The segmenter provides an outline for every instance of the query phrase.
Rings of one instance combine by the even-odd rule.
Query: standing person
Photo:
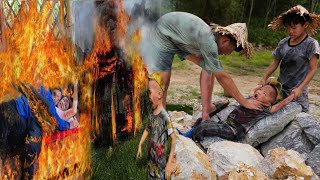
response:
[[[169,179],[172,171],[172,164],[175,147],[176,142],[175,138],[175,134],[173,132],[172,124],[168,114],[164,108],[162,104],[163,99],[163,94],[164,86],[162,82],[161,77],[158,73],[153,73],[150,77],[149,83],[150,97],[154,111],[150,114],[149,119],[149,124],[148,128],[144,130],[139,144],[138,151],[136,156],[137,158],[141,157],[142,153],[142,145],[147,137],[149,133],[151,133],[148,151],[148,179]],[[166,150],[166,145],[169,135],[171,138],[171,148],[168,160],[166,164],[166,156],[165,158]]]
[[[282,85],[282,94],[284,98],[288,97],[290,94],[294,94],[294,98],[302,107],[302,112],[308,112],[309,106],[307,88],[309,83],[313,78],[317,71],[317,62],[320,54],[319,43],[313,38],[309,36],[315,34],[320,26],[320,16],[309,12],[303,7],[299,5],[291,8],[288,11],[281,14],[272,21],[269,25],[273,30],[277,30],[283,27],[286,29],[289,36],[283,39],[279,42],[277,47],[272,54],[274,59],[267,69],[265,74],[260,82],[262,85],[266,84],[266,80],[277,68],[280,64],[280,73],[278,80]]]
[[[248,33],[245,23],[235,23],[225,27],[214,24],[210,26],[201,19],[195,15],[183,12],[172,12],[164,15],[157,21],[150,34],[148,50],[145,54],[146,63],[150,72],[156,71],[160,71],[165,87],[163,94],[163,105],[166,106],[166,98],[170,80],[172,63],[174,55],[177,54],[180,58],[189,60],[196,64],[202,68],[200,79],[201,98],[203,110],[202,113],[202,120],[206,120],[210,119],[209,114],[213,115],[222,109],[211,103],[215,77],[225,90],[243,106],[250,109],[260,109],[260,104],[250,102],[244,98],[229,75],[224,70],[220,62],[218,55],[228,55],[234,50],[249,57],[251,54],[252,49],[251,45],[247,40]],[[225,107],[225,105],[220,106]]]

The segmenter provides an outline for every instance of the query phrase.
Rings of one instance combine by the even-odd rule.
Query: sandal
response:
[[[209,117],[211,118],[222,110],[226,108],[229,104],[230,103],[229,100],[222,100],[224,101],[220,101],[213,103],[215,105],[216,109],[216,110],[210,113],[209,112]],[[202,118],[200,118],[202,117],[198,118],[192,127],[196,127],[202,122]]]

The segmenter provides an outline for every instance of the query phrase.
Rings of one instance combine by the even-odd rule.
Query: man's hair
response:
[[[292,25],[300,24],[303,25],[307,22],[311,21],[311,19],[309,15],[308,14],[304,14],[302,17],[301,15],[296,13],[297,12],[291,12],[284,16],[283,21],[283,25],[286,27]]]

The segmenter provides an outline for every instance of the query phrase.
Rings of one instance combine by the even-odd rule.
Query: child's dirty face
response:
[[[52,92],[52,96],[55,106],[57,106],[62,97],[62,92],[60,90],[56,89],[55,88]]]
[[[161,96],[159,95],[161,95],[159,91],[160,87],[157,86],[159,86],[156,82],[151,80],[150,82],[149,80],[149,90],[150,92],[149,97],[153,105],[153,107],[156,107],[159,103],[163,103],[161,101]]]
[[[69,109],[70,101],[68,97],[66,96],[65,96],[58,102],[57,106],[58,108],[64,111],[68,109]]]
[[[305,25],[299,24],[292,24],[288,26],[286,26],[286,29],[288,34],[292,40],[298,39],[300,37],[305,35],[305,30],[307,26],[307,23],[303,24]]]
[[[253,98],[265,104],[266,105],[268,105],[274,102],[277,94],[276,90],[270,85],[266,85],[262,87],[255,91],[254,96]]]

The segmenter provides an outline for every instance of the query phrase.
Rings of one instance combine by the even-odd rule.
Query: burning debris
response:
[[[95,7],[97,11],[94,37],[91,47],[81,47],[73,42],[71,37],[72,31],[69,18],[70,2],[62,0],[58,1],[20,1],[11,1],[1,2],[0,10],[1,28],[0,75],[3,80],[0,86],[0,102],[4,103],[8,101],[24,95],[33,115],[41,126],[42,134],[39,138],[33,140],[41,143],[41,152],[33,157],[32,163],[36,165],[29,176],[38,179],[56,179],[70,177],[80,178],[90,176],[90,146],[92,133],[96,139],[104,139],[109,144],[115,143],[119,135],[136,135],[142,122],[140,93],[146,88],[147,78],[147,73],[140,54],[141,33],[139,29],[133,30],[131,35],[127,30],[127,24],[130,18],[123,9],[122,1],[109,0],[105,1],[95,1]],[[55,87],[62,87],[74,81],[80,82],[79,111],[78,120],[81,124],[77,129],[55,132],[57,122],[48,109],[46,101],[39,97],[36,89],[43,86],[46,90]],[[24,141],[16,154],[8,156],[8,151],[0,153],[6,156],[1,156],[0,171],[1,177],[15,178],[28,177],[16,167],[27,166],[22,159],[30,154],[24,151],[28,143],[26,135],[21,136]],[[13,10],[14,3],[18,3],[18,9]],[[75,50],[77,55],[82,54],[81,58],[75,56]],[[25,130],[25,134],[29,131]]]

